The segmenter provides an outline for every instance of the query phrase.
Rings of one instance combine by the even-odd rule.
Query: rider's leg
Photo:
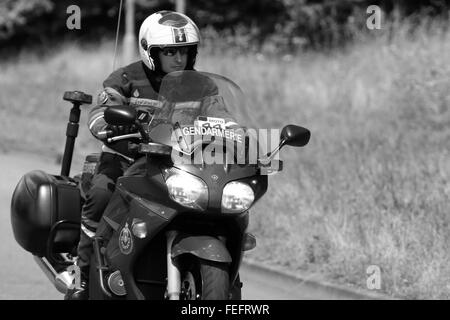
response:
[[[78,257],[77,264],[80,268],[81,272],[81,288],[76,288],[68,292],[65,299],[88,299],[88,290],[89,268],[91,257],[93,253],[92,239],[95,235],[99,222],[108,203],[115,189],[115,183],[118,177],[120,177],[128,166],[128,163],[123,158],[118,155],[104,152],[101,156],[97,171],[93,178],[91,189],[87,192],[86,201],[82,209],[82,215],[80,239],[78,247]]]

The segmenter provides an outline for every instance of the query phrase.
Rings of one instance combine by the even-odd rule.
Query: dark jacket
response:
[[[104,119],[103,114],[107,107],[113,105],[129,105],[134,107],[139,110],[152,114],[157,110],[159,105],[158,98],[158,93],[161,76],[150,70],[140,60],[115,71],[103,82],[103,91],[98,95],[97,104],[89,113],[88,126],[92,134],[99,139],[98,133],[106,129],[107,125]],[[110,149],[128,157],[134,158],[137,156],[128,150],[128,140],[123,140],[111,143],[102,140],[107,148],[103,148],[104,151]]]

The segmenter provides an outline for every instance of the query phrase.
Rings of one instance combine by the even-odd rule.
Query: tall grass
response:
[[[450,64],[448,60],[450,49],[450,32],[445,25],[434,25],[427,22],[413,32],[407,23],[397,26],[395,33],[381,32],[333,54],[307,53],[287,57],[237,56],[227,52],[212,56],[200,54],[198,69],[222,74],[231,78],[243,88],[252,103],[249,109],[253,122],[264,128],[279,128],[288,123],[303,125],[313,131],[310,145],[300,149],[287,147],[281,151],[285,171],[271,177],[268,193],[252,211],[250,230],[258,237],[258,247],[246,255],[254,259],[280,265],[298,272],[313,272],[333,281],[366,288],[367,266],[376,265],[381,268],[382,291],[392,295],[410,298],[449,298],[450,263],[450,92]],[[63,91],[77,89],[94,94],[100,89],[102,80],[112,71],[112,43],[106,43],[97,48],[83,48],[69,45],[48,56],[40,57],[26,54],[7,64],[0,62],[0,106],[1,150],[20,149],[56,153],[62,151],[69,104],[61,100]],[[98,145],[83,126],[77,144],[76,158],[98,149]]]
[[[307,54],[288,61],[271,61],[246,58],[235,58],[230,65],[218,65],[217,70],[239,80],[253,98],[256,106],[254,111],[256,120],[266,125],[279,127],[290,122],[301,124],[311,129],[312,137],[310,144],[302,150],[289,149],[283,150],[286,165],[285,172],[273,178],[269,195],[259,205],[252,218],[253,228],[262,244],[250,255],[256,259],[267,259],[291,268],[322,271],[338,281],[349,282],[361,287],[366,287],[368,265],[378,265],[382,271],[382,288],[386,293],[411,298],[448,298],[449,261],[450,181],[450,95],[448,91],[450,83],[450,64],[447,56],[450,51],[450,32],[441,26],[423,27],[412,32],[409,25],[399,27],[396,33],[372,38],[333,55]]]
[[[83,47],[78,44],[68,43],[53,51],[42,55],[24,52],[15,59],[1,63],[0,87],[2,91],[0,95],[0,122],[2,134],[0,145],[0,151],[18,150],[54,154],[56,158],[62,154],[65,141],[65,132],[72,104],[62,99],[65,91],[79,90],[91,94],[95,103],[97,94],[101,89],[103,81],[112,70],[112,54],[115,44],[105,43],[98,47]],[[95,152],[99,145],[87,130],[86,124],[89,107],[82,106],[79,135],[76,145],[75,160],[81,162],[86,152]]]

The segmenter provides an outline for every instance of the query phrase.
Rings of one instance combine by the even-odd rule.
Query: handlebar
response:
[[[134,138],[141,138],[142,136],[140,132],[135,133],[117,136],[113,136],[114,134],[112,130],[105,130],[97,133],[98,138],[102,140],[107,140],[108,143],[110,143],[121,140],[125,139]]]
[[[125,139],[134,138],[140,138],[143,136],[139,133],[132,133],[134,134],[129,134],[117,136],[112,137],[107,139],[108,143],[110,143],[121,140]]]

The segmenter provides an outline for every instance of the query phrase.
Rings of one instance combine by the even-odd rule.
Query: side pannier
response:
[[[73,252],[79,240],[79,230],[81,215],[81,204],[80,192],[76,182],[70,178],[62,176],[48,174],[40,170],[35,170],[24,175],[18,183],[14,191],[11,204],[11,221],[15,239],[24,249],[39,257],[47,256],[48,245],[52,246],[53,252]]]

